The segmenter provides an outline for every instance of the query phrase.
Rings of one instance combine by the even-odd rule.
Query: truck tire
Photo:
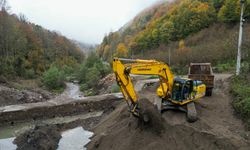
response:
[[[206,91],[205,96],[212,96],[212,88],[207,88]]]

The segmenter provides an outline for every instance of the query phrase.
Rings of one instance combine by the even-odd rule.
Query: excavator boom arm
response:
[[[174,77],[170,70],[169,66],[167,64],[153,60],[145,60],[135,59],[137,60],[128,59],[114,58],[113,63],[113,70],[116,77],[117,82],[121,89],[126,101],[128,101],[135,105],[138,101],[138,97],[136,93],[131,79],[130,74],[141,75],[158,75],[159,77],[160,82],[160,86],[162,89],[162,93],[160,97],[165,98],[171,93]],[[129,63],[124,64],[121,62],[125,61]]]

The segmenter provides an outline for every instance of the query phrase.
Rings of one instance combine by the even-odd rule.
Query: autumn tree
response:
[[[119,57],[128,57],[128,50],[124,44],[125,43],[119,43],[116,50],[116,56]]]
[[[221,8],[218,14],[218,16],[219,20],[220,20],[226,23],[230,23],[237,22],[239,21],[240,11],[240,0],[225,0],[224,4]]]
[[[106,60],[108,60],[109,57],[111,53],[111,50],[109,45],[105,45],[103,54],[103,58]]]
[[[40,75],[46,70],[53,64],[60,66],[68,65],[71,66],[82,62],[84,58],[84,55],[78,47],[71,41],[65,37],[57,33],[49,31],[38,25],[29,22],[23,15],[19,16],[14,15],[10,15],[8,11],[6,11],[8,7],[5,0],[0,0],[0,40],[0,75],[7,75],[27,77],[31,74]]]

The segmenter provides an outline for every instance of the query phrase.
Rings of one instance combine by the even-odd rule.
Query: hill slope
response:
[[[108,36],[104,37],[103,41],[99,47],[99,55],[105,59],[109,59],[113,56],[126,57],[153,58],[163,60],[161,61],[169,62],[168,57],[170,49],[172,59],[171,64],[184,65],[192,61],[197,61],[202,62],[209,61],[213,63],[218,63],[225,62],[225,60],[234,61],[235,57],[235,52],[237,48],[238,29],[238,25],[240,9],[240,0],[177,0],[176,1],[170,2],[163,1],[144,11],[134,18],[134,20],[117,32],[111,32]],[[247,59],[250,47],[249,46],[249,38],[250,34],[249,29],[249,25],[246,21],[244,32],[244,39],[243,46],[245,59]],[[248,0],[245,9],[245,19],[248,20],[250,15],[249,3],[250,1]]]
[[[13,14],[8,13],[4,6],[1,6],[0,13],[0,65],[0,75],[10,76],[22,76],[24,77],[32,75],[39,75],[49,68],[51,64],[56,64],[60,66],[67,65],[73,65],[82,62],[84,55],[78,47],[70,40],[56,32],[47,30],[40,26],[30,22],[23,16],[17,16]]]

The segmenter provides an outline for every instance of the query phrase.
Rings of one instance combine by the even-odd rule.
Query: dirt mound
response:
[[[99,95],[102,94],[106,94],[111,93],[112,89],[112,85],[116,83],[115,76],[114,74],[110,74],[108,75],[102,79],[98,82],[98,86],[96,86],[101,88],[97,88],[97,91]]]
[[[140,126],[141,130],[144,130],[151,131],[157,134],[160,134],[164,132],[165,130],[163,118],[161,116],[160,112],[157,111],[157,110],[148,99],[144,98],[142,99],[140,99],[139,103],[140,109],[139,107],[140,112],[138,120],[135,120],[135,123],[136,121],[139,128]]]
[[[52,150],[56,149],[58,145],[57,145],[61,137],[61,135],[56,126],[50,125],[51,126],[45,125],[47,126],[37,126],[33,129],[26,132],[17,137],[14,141],[14,143],[18,146],[17,150]]]
[[[94,131],[95,135],[92,139],[91,143],[87,144],[87,148],[91,150],[93,149],[126,150],[128,149],[133,150],[141,150],[139,149],[148,150],[155,149],[159,150],[174,149],[213,149],[237,149],[244,148],[234,144],[227,138],[217,136],[212,133],[206,131],[198,130],[184,124],[176,125],[172,125],[170,124],[162,118],[155,117],[156,120],[150,120],[153,121],[162,121],[155,124],[148,126],[144,126],[138,118],[136,118],[129,113],[126,105],[122,105],[108,116],[108,117],[96,127]],[[161,132],[154,132],[159,131],[159,125]],[[154,116],[158,116],[155,113]]]
[[[12,105],[17,104],[30,103],[46,101],[49,99],[51,99],[53,97],[50,93],[40,89],[24,90],[19,90],[2,85],[0,85],[0,106]]]

